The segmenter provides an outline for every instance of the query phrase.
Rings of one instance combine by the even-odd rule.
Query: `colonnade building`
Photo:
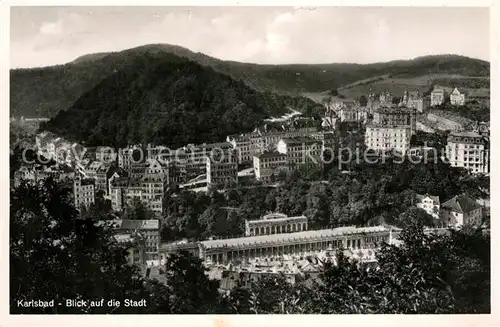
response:
[[[391,231],[384,226],[365,227],[359,228],[352,226],[332,229],[303,231],[292,233],[285,233],[228,239],[224,239],[203,241],[199,243],[199,257],[207,264],[222,264],[235,263],[243,260],[263,257],[302,254],[307,252],[322,251],[339,248],[350,249],[358,249],[375,248],[384,241],[389,243],[392,236]]]
[[[307,217],[303,216],[289,217],[287,215],[280,213],[273,213],[264,216],[258,220],[250,220],[245,222],[245,236],[251,236],[268,235],[284,233],[298,232],[307,230]]]
[[[262,219],[246,221],[245,237],[202,241],[197,243],[171,244],[166,244],[160,247],[161,258],[166,260],[167,254],[183,250],[187,251],[203,260],[207,264],[222,264],[235,263],[256,258],[289,255],[301,255],[310,252],[316,252],[341,248],[355,250],[376,248],[383,242],[392,242],[392,230],[384,226],[364,227],[357,227],[353,226],[319,230],[308,230],[308,221],[306,216],[289,217],[281,213],[273,213],[262,217]]]

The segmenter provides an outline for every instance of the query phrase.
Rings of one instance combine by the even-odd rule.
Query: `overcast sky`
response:
[[[11,7],[11,68],[44,66],[66,63],[84,54],[100,52],[116,51],[152,43],[166,43],[178,45],[222,59],[246,62],[279,64],[286,63],[326,63],[343,62],[366,63],[412,58],[430,54],[460,54],[489,61],[489,12],[487,8],[436,8],[387,7],[383,8],[349,7],[320,7],[316,9],[299,9],[283,7],[71,7]]]

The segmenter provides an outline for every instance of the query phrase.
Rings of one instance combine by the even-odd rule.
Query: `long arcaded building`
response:
[[[174,245],[176,244],[166,244],[160,247],[160,253],[163,260],[170,253],[184,249],[199,257],[207,264],[226,264],[232,262],[255,258],[297,254],[338,248],[351,249],[361,249],[374,248],[383,242],[391,242],[392,230],[384,226],[358,227],[352,226],[318,230],[307,230],[307,220],[306,216],[291,217],[281,214],[273,214],[264,217],[260,220],[246,222],[247,233],[252,236],[227,239],[209,240],[193,243]],[[291,232],[294,226],[301,225],[301,231]],[[260,234],[263,230],[263,235],[255,235],[258,229]]]

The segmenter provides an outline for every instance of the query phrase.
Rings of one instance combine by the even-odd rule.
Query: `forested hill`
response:
[[[385,75],[411,77],[432,74],[455,74],[467,76],[490,76],[490,67],[489,62],[456,55],[440,55],[420,57],[412,60],[403,60],[363,65],[338,63],[329,64],[262,65],[221,60],[177,46],[165,44],[152,44],[113,53],[101,53],[85,55],[68,64],[34,69],[20,69],[12,70],[10,83],[11,93],[11,115],[31,117],[53,117],[61,110],[65,110],[84,93],[90,90],[115,70],[122,69],[144,53],[171,54],[191,59],[204,66],[230,76],[236,80],[241,80],[247,85],[257,90],[294,95],[305,92],[322,92],[364,79]]]
[[[289,107],[308,113],[318,110],[323,110],[322,106],[306,98],[295,98],[259,92],[234,79],[188,59],[169,54],[146,54],[134,57],[124,68],[115,71],[88,92],[84,94],[67,110],[60,111],[57,116],[41,127],[73,140],[93,145],[103,144],[118,146],[124,146],[128,144],[147,143],[165,144],[174,148],[190,143],[197,143],[221,141],[229,134],[251,131],[267,117],[279,115],[288,112]]]

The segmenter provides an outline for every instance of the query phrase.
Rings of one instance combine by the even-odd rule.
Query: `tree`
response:
[[[209,279],[205,273],[206,269],[202,264],[200,259],[196,258],[185,252],[170,255],[165,264],[167,285],[169,295],[170,313],[176,314],[181,313],[187,313],[192,314],[201,313],[208,314],[219,313],[223,311],[222,300],[218,292],[219,281]]]
[[[438,221],[424,210],[420,208],[412,207],[402,213],[397,221],[400,226],[404,227],[410,224],[417,222],[423,226],[429,227],[433,227],[438,225]]]
[[[348,259],[340,249],[336,256],[337,264],[326,263],[319,283],[311,290],[308,307],[312,307],[314,313],[406,313],[411,314],[434,313],[486,313],[490,311],[489,289],[490,287],[489,238],[480,231],[453,231],[446,235],[425,234],[420,223],[415,222],[408,225],[400,237],[402,244],[398,246],[384,244],[377,255],[378,269],[368,269],[357,261]]]
[[[62,187],[50,178],[32,186],[24,182],[17,187],[11,190],[10,215],[10,287],[11,313],[142,313],[145,308],[128,308],[123,305],[125,299],[150,300],[150,294],[144,286],[145,281],[135,266],[128,266],[126,259],[127,247],[117,243],[114,239],[109,229],[96,226],[94,221],[77,219],[77,214],[70,197],[70,190]],[[85,299],[100,300],[101,298],[118,300],[123,304],[119,307],[78,307],[65,305],[67,299]],[[22,307],[17,305],[17,300],[54,300],[55,307]]]
[[[362,107],[363,107],[367,106],[368,102],[368,100],[365,95],[361,95],[360,99],[359,97],[359,102]]]
[[[131,204],[125,208],[124,215],[123,214],[124,219],[139,220],[143,220],[156,219],[156,216],[154,212],[146,206],[146,204],[139,199],[138,198],[134,198]]]
[[[303,286],[290,284],[282,274],[265,276],[256,281],[252,281],[249,287],[245,288],[240,286],[232,290],[229,295],[229,300],[232,305],[232,312],[242,314],[295,314],[306,313],[312,309],[308,307],[308,296],[309,292]]]

